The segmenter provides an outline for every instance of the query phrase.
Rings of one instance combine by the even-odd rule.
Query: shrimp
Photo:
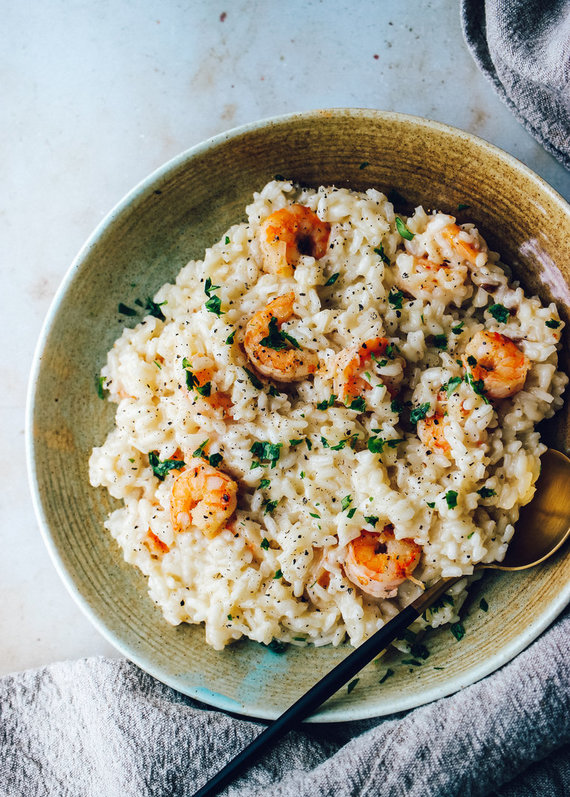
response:
[[[294,268],[302,255],[309,255],[317,259],[323,257],[327,250],[331,224],[320,220],[316,213],[307,207],[299,204],[294,204],[274,212],[264,220],[259,231],[259,240],[263,258],[263,268],[266,272],[288,277],[293,275]]]
[[[474,380],[482,380],[486,394],[492,399],[501,399],[511,397],[523,388],[530,365],[530,360],[516,345],[511,339],[499,333],[483,329],[476,333],[466,346],[464,358],[464,364]]]
[[[244,346],[248,357],[257,370],[263,375],[284,382],[298,381],[315,372],[318,364],[317,355],[312,352],[303,352],[295,340],[279,331],[282,323],[286,322],[293,314],[293,306],[296,294],[292,291],[273,300],[263,309],[255,313],[246,325],[244,340]],[[289,342],[295,348],[286,348]]]
[[[419,420],[417,426],[417,433],[420,440],[429,448],[438,448],[448,455],[451,453],[451,446],[445,436],[446,416],[443,412],[436,412],[435,414],[427,418]]]
[[[397,541],[394,535],[393,526],[389,523],[380,533],[363,530],[359,537],[349,543],[344,565],[347,577],[365,593],[376,598],[391,598],[396,596],[400,584],[411,576],[413,571],[419,562],[422,551],[421,547],[408,537]]]
[[[391,395],[396,395],[403,370],[401,358],[388,359],[380,366],[377,359],[385,354],[389,344],[388,338],[376,337],[361,344],[345,349],[338,353],[335,364],[334,391],[343,403],[348,403],[373,387],[368,380],[372,377],[368,370],[372,371],[385,385]],[[387,368],[388,373],[382,373]],[[367,377],[365,380],[361,374]]]
[[[453,266],[448,262],[436,263],[424,256],[419,257],[405,253],[398,257],[396,265],[396,283],[398,287],[415,298],[429,301],[437,289],[440,295],[449,299],[457,299],[456,304],[461,304],[466,295],[465,285],[468,274],[468,268],[463,264],[457,264]]]
[[[451,247],[454,253],[462,259],[467,260],[472,266],[476,265],[476,258],[481,254],[481,250],[477,246],[457,236],[463,231],[457,224],[451,223],[442,229],[440,234]]]
[[[215,535],[235,510],[237,505],[237,483],[223,472],[211,466],[199,458],[193,458],[187,463],[187,467],[175,478],[171,489],[170,508],[172,525],[176,531],[183,531],[193,526],[198,527],[209,539]]]

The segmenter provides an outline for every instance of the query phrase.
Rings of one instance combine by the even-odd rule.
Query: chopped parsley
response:
[[[193,452],[192,456],[195,457],[203,457],[204,455],[204,451],[205,447],[209,441],[209,439],[207,439]]]
[[[123,315],[129,316],[133,316],[137,315],[137,311],[121,302],[118,305],[118,312]]]
[[[285,177],[280,174],[275,174],[273,179],[276,181],[285,181],[286,179]]]
[[[403,406],[402,402],[398,399],[393,399],[390,406],[393,413],[399,414],[403,411]]]
[[[347,516],[351,520],[356,512],[356,508],[353,507],[348,511]]]
[[[434,335],[432,339],[434,346],[442,350],[447,350],[447,336],[444,334],[437,334],[439,335]]]
[[[280,450],[283,443],[275,444],[265,441],[255,441],[249,451],[261,461],[271,461],[271,467],[274,467],[280,455]]]
[[[97,378],[96,386],[97,388],[97,394],[100,399],[105,399],[105,377],[101,376]]]
[[[261,540],[260,547],[264,550],[268,550],[270,546],[269,540],[265,537]]]
[[[430,408],[430,403],[426,402],[415,408],[411,411],[410,416],[410,420],[412,424],[416,424],[420,420],[425,418]]]
[[[432,509],[436,508],[435,507],[435,502],[426,502],[427,506]]]
[[[385,441],[389,448],[396,448],[399,443],[404,442],[404,438],[392,438],[394,439],[389,439]]]
[[[351,404],[349,405],[349,409],[354,410],[361,413],[366,411],[366,405],[365,400],[362,396],[352,400]]]
[[[396,217],[396,224],[397,230],[401,237],[407,240],[413,240],[414,235],[408,228],[402,220],[398,217]]]
[[[488,404],[490,403],[485,394],[485,389],[483,380],[481,379],[475,380],[472,373],[467,373],[465,376],[466,383],[470,385],[475,393],[483,398],[484,402]]]
[[[231,345],[234,341],[236,331],[234,328],[234,331],[229,335],[225,341],[226,344]]]
[[[453,635],[458,642],[465,636],[465,629],[462,622],[458,622],[450,625],[450,630]]]
[[[270,480],[266,478],[262,479],[261,478],[259,485],[259,489],[265,489],[269,487],[270,485]]]
[[[470,207],[470,205],[462,203],[459,203],[457,207],[457,210],[460,211],[471,208]]]
[[[333,285],[336,282],[340,275],[341,274],[337,272],[330,277],[329,278],[324,284],[325,287]]]
[[[382,453],[384,448],[384,439],[378,436],[374,436],[369,438],[367,442],[367,446],[368,450],[372,453]]]
[[[305,438],[305,440],[307,447],[309,451],[311,450],[313,445],[311,440],[309,439],[311,438]]]
[[[302,443],[303,443],[303,439],[290,439],[289,442],[290,446],[293,447],[294,447]]]
[[[356,678],[348,684],[347,689],[347,693],[350,694],[356,686],[359,681],[359,678]]]
[[[160,461],[158,456],[158,452],[154,451],[150,451],[148,456],[150,465],[155,476],[161,481],[163,481],[168,472],[173,469],[180,469],[185,466],[184,460],[168,459]]]
[[[269,513],[269,514],[273,513],[279,502],[279,499],[275,500],[268,500],[263,502],[264,510],[264,515]],[[279,576],[276,575],[275,578],[281,577],[281,571],[277,571],[279,572]]]
[[[485,598],[481,598],[479,605],[481,610],[485,612],[487,612],[489,608],[489,606]]]
[[[444,387],[448,397],[450,396],[463,381],[462,377],[457,376],[451,378]]]
[[[454,509],[457,505],[457,499],[458,495],[457,491],[452,490],[448,490],[445,495],[445,498],[449,509]]]
[[[319,519],[320,519],[321,516],[317,513],[314,513],[310,512],[309,515],[314,518]]]
[[[427,659],[430,655],[430,653],[426,646],[420,643],[412,643],[410,652],[412,656],[416,659]]]
[[[317,403],[316,408],[319,410],[325,410],[332,406],[337,398],[337,396],[332,393],[328,400],[320,401],[322,402]]]
[[[462,320],[460,323],[450,329],[455,334],[459,334],[461,333],[463,329],[464,323]]]
[[[550,319],[545,322],[545,325],[549,328],[553,329],[557,329],[561,324],[561,322],[554,319]]]
[[[483,498],[489,498],[496,495],[496,491],[493,489],[485,487],[480,488],[482,489],[477,490],[478,494]]]
[[[215,315],[219,316],[225,312],[221,310],[221,299],[217,296],[213,295],[215,296],[211,296],[205,304],[205,308],[210,312],[214,313]]]
[[[195,389],[201,395],[205,397],[209,397],[211,393],[211,382],[207,382],[202,385],[200,385],[198,380],[191,370],[192,365],[185,356],[182,363],[186,373],[186,385],[189,390]]]
[[[383,683],[390,677],[394,674],[394,670],[390,668],[388,668],[383,676],[378,683],[382,684]]]
[[[378,522],[379,518],[378,516],[364,516],[365,521],[369,524],[375,527]]]
[[[392,288],[388,295],[388,300],[390,304],[396,309],[401,309],[404,295],[402,291]]]
[[[212,467],[217,468],[219,464],[223,461],[223,456],[219,453],[215,453],[211,455],[208,458],[209,463]]]
[[[303,479],[305,478],[305,473],[306,472],[302,471],[300,473],[300,478]]]
[[[161,306],[167,304],[166,300],[160,303],[155,302],[149,297],[145,301],[144,308],[148,314],[160,320],[165,321],[166,318],[161,309],[160,310]]]
[[[282,570],[280,569],[278,569],[275,573],[273,577],[273,580],[279,579],[283,577]]]
[[[333,445],[327,445],[330,449],[335,451],[342,450],[345,446],[347,442],[347,440],[340,440],[337,444]]]
[[[265,337],[261,339],[260,344],[265,347],[278,351],[287,349],[287,343],[291,344],[294,348],[299,349],[301,348],[297,340],[292,337],[288,333],[284,332],[278,328],[278,322],[276,317],[272,316],[269,322],[269,334]]]
[[[343,498],[341,503],[342,511],[344,511],[349,507],[352,502],[352,496],[349,494]]]
[[[250,381],[255,388],[261,390],[263,387],[263,383],[259,379],[252,371],[247,368],[243,367],[243,369],[246,373]]]
[[[230,243],[230,239],[229,236],[225,236],[225,242],[224,240],[225,245],[228,245]]]
[[[268,391],[270,396],[276,397],[280,395],[280,391],[273,385],[270,385]]]
[[[496,303],[491,305],[488,309],[489,313],[500,323],[506,323],[510,315],[510,311],[506,307],[501,304]]]
[[[477,365],[477,361],[475,357],[471,355],[470,354],[467,358],[467,363],[472,367],[476,366]]]
[[[381,259],[385,264],[390,265],[390,260],[389,258],[384,251],[382,244],[380,244],[379,247],[375,247],[373,251],[378,255],[379,255]]]
[[[361,170],[366,168],[369,166],[369,162],[365,161],[364,161],[360,163],[359,169]]]
[[[208,277],[205,282],[204,289],[205,294],[209,297],[211,296],[211,291],[213,291],[218,289],[222,286],[217,285],[213,285],[210,277]]]

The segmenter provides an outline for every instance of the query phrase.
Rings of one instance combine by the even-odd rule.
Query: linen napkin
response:
[[[448,797],[478,795],[561,797],[570,793],[570,671],[568,659],[570,619],[569,610],[529,648],[496,673],[454,695],[406,713],[354,723],[304,726],[288,735],[267,755],[222,793],[230,797]],[[165,686],[126,661],[97,658],[57,664],[0,678],[0,794],[7,797],[147,797],[188,797],[258,734],[263,725],[207,707]]]
[[[566,0],[462,0],[462,22],[465,39],[479,67],[491,81],[497,93],[531,134],[566,167],[570,169],[570,2]]]

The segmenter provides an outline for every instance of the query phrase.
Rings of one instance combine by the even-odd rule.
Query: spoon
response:
[[[270,725],[208,782],[195,793],[194,797],[206,797],[216,794],[259,755],[294,726],[312,713],[382,651],[431,605],[463,576],[441,579],[432,586],[350,654]],[[570,535],[570,492],[567,487],[570,477],[570,459],[558,451],[549,448],[541,458],[541,471],[534,500],[521,510],[515,534],[501,563],[479,563],[474,569],[523,570],[544,562],[564,544]]]

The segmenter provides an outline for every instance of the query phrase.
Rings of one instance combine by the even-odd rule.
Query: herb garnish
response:
[[[365,521],[371,525],[374,526],[378,523],[379,517],[377,516],[364,516]]]
[[[249,451],[262,461],[271,461],[271,467],[275,467],[280,455],[280,450],[283,443],[275,444],[265,441],[255,441]]]
[[[458,495],[457,491],[452,490],[448,490],[445,495],[445,498],[449,509],[454,509],[457,505],[457,499]]]
[[[356,508],[352,507],[347,513],[347,517],[351,520],[356,512]]]
[[[482,489],[477,490],[478,494],[483,498],[488,498],[496,495],[496,491],[493,489],[485,487],[480,488]]]
[[[168,472],[173,469],[180,469],[185,466],[184,460],[168,459],[161,461],[159,460],[157,451],[151,451],[148,455],[150,465],[155,476],[161,481],[163,481]]]
[[[255,388],[260,390],[263,389],[263,383],[259,379],[252,371],[245,367],[243,367],[243,371],[244,370],[248,376],[250,381]]]
[[[397,230],[401,237],[407,240],[413,240],[414,235],[408,228],[402,220],[398,217],[396,217],[396,224]]]
[[[403,406],[402,402],[398,399],[393,399],[390,406],[393,413],[399,414],[403,411]]]
[[[268,539],[264,537],[261,542],[260,545],[260,547],[264,550],[268,550],[270,546],[269,540]]]
[[[338,271],[337,273],[333,274],[324,284],[325,287],[333,285],[337,280],[339,278],[340,274]]]
[[[268,500],[263,502],[264,510],[264,515],[269,513],[270,515],[274,511],[279,502],[279,498],[275,500]],[[274,578],[278,578],[281,577],[281,571],[277,571],[279,572],[279,576],[276,575]]]
[[[213,291],[218,289],[222,286],[217,285],[213,285],[210,277],[207,277],[205,282],[204,289],[205,294],[209,297],[211,296],[211,291]]]
[[[288,333],[284,332],[278,328],[278,322],[276,317],[272,316],[269,322],[269,334],[265,337],[261,339],[260,344],[265,347],[278,351],[287,349],[287,343],[290,343],[294,348],[299,349],[301,348],[297,340],[292,337]]]
[[[385,442],[384,439],[378,436],[373,436],[368,439],[367,444],[368,450],[372,453],[383,453],[384,445]]]
[[[219,464],[223,461],[223,456],[219,453],[215,453],[211,455],[208,458],[209,463],[212,467],[217,468]]]
[[[234,331],[229,335],[225,341],[226,344],[231,345],[234,341],[234,339],[236,332],[235,328]]]
[[[205,304],[205,308],[210,312],[214,313],[215,315],[219,316],[225,312],[221,310],[221,299],[217,296],[211,296]]]
[[[343,498],[341,503],[342,511],[344,511],[349,507],[352,502],[352,496],[349,494]]]
[[[425,418],[430,408],[430,403],[426,402],[415,408],[411,411],[410,416],[410,420],[412,424],[416,424],[420,420]]]
[[[360,170],[364,169],[369,166],[369,162],[365,161],[363,161],[362,163],[361,161],[359,168]]]
[[[105,399],[105,377],[101,376],[97,378],[96,387],[97,385],[97,394],[100,399]]]
[[[274,580],[282,578],[282,570],[280,569],[278,569],[273,577]]]
[[[464,323],[462,320],[460,323],[453,327],[452,327],[451,331],[455,334],[459,334],[461,333],[463,329]]]
[[[354,410],[361,413],[366,411],[366,405],[365,400],[362,396],[352,400],[351,404],[349,405],[349,409]]]
[[[442,350],[447,349],[447,336],[444,334],[437,334],[439,335],[434,335],[432,339],[434,346]]]
[[[403,297],[404,295],[402,291],[392,288],[388,295],[388,300],[390,304],[396,309],[401,309],[402,305]]]
[[[118,305],[118,312],[122,314],[123,315],[129,316],[133,316],[137,315],[137,311],[121,302]]]
[[[260,480],[259,485],[259,489],[265,489],[269,487],[270,485],[270,480],[266,478]]]
[[[448,397],[450,396],[463,381],[462,377],[457,376],[451,378],[443,388],[446,392]]]
[[[459,203],[457,207],[457,210],[460,211],[470,208],[470,205],[462,203]]]
[[[316,408],[319,410],[325,410],[332,406],[337,398],[337,396],[333,394],[332,393],[328,400],[325,400],[321,402],[317,403]]]
[[[561,322],[554,319],[550,319],[545,322],[546,326],[552,329],[556,329],[561,326]]]
[[[450,630],[454,637],[459,641],[464,637],[465,633],[465,628],[461,622],[457,622],[450,626]]]
[[[481,396],[485,403],[489,404],[490,403],[488,399],[485,394],[485,389],[483,380],[481,379],[475,380],[472,373],[465,373],[465,379],[466,383],[470,385],[476,394]]]
[[[489,313],[500,323],[506,323],[510,315],[510,312],[504,305],[495,303],[491,305],[488,309]]]
[[[193,452],[192,456],[195,457],[203,457],[204,455],[204,451],[205,447],[209,441],[209,437]]]
[[[383,246],[381,243],[378,247],[375,247],[373,251],[378,255],[379,255],[381,259],[385,264],[390,265],[390,260],[389,258],[384,251]]]

